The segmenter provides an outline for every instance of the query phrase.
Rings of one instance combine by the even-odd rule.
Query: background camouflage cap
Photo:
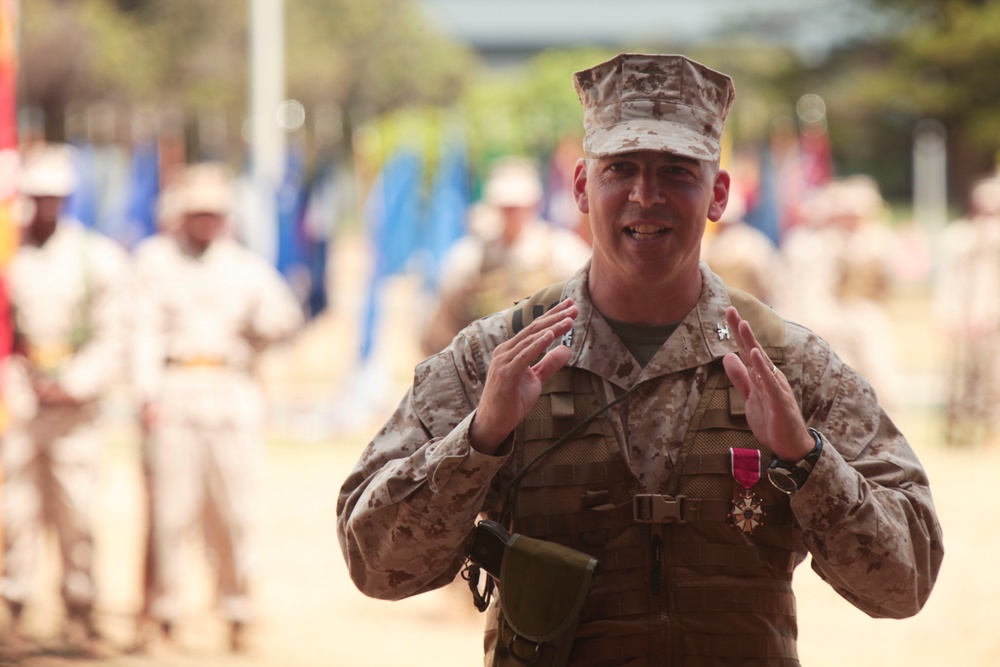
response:
[[[600,157],[639,150],[657,150],[701,160],[717,160],[720,155],[720,141],[726,117],[734,101],[735,91],[730,77],[680,55],[622,54],[574,75],[574,83],[584,110],[584,152],[591,157]]]

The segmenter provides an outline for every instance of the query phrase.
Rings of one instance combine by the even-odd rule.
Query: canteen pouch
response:
[[[591,556],[556,543],[509,533],[496,522],[482,521],[476,531],[486,535],[474,537],[473,545],[496,543],[505,534],[509,536],[504,545],[497,582],[501,612],[498,619],[498,635],[492,663],[493,667],[517,667],[523,665],[536,665],[540,667],[562,667],[567,663],[582,609],[598,561]],[[481,564],[488,572],[495,559],[486,558]],[[470,551],[470,558],[476,559],[475,545]]]

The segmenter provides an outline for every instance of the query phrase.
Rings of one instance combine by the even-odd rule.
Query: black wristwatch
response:
[[[813,435],[815,442],[814,448],[800,461],[793,463],[781,459],[777,457],[772,458],[767,469],[767,475],[770,482],[778,489],[787,494],[792,494],[801,488],[818,461],[822,448],[822,438],[819,432],[812,428],[808,431]]]

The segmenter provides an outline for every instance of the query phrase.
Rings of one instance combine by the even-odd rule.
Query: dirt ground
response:
[[[39,600],[28,610],[27,624],[41,641],[41,651],[6,663],[37,667],[89,664],[111,667],[334,667],[358,665],[424,667],[481,665],[481,620],[466,596],[450,589],[395,603],[364,598],[348,579],[334,529],[337,491],[369,438],[402,395],[416,353],[411,343],[396,341],[381,358],[382,372],[351,376],[351,352],[358,336],[349,316],[318,321],[294,347],[276,354],[266,369],[275,403],[266,454],[267,467],[259,498],[256,594],[259,612],[247,654],[233,657],[226,651],[225,629],[212,609],[212,583],[196,541],[189,550],[190,588],[174,651],[155,657],[125,653],[107,660],[88,660],[60,654],[55,639],[62,614],[56,593],[58,569],[51,549],[38,577]],[[911,620],[873,620],[838,597],[804,565],[795,580],[799,603],[801,659],[806,667],[950,665],[983,666],[1000,664],[1000,576],[992,567],[1000,550],[997,480],[1000,475],[1000,446],[944,448],[938,410],[940,345],[927,328],[925,295],[918,290],[902,295],[894,304],[907,391],[905,405],[894,415],[926,466],[945,533],[946,559],[935,590],[925,609]],[[132,620],[139,598],[142,504],[136,438],[128,419],[127,401],[109,409],[109,446],[101,492],[97,540],[100,624],[111,640],[124,649],[132,639]],[[396,285],[388,296],[386,330],[412,332],[415,295],[412,286]],[[343,294],[356,294],[350,276],[365,275],[361,266],[347,262],[341,269]],[[346,296],[337,311],[352,313],[358,302]]]

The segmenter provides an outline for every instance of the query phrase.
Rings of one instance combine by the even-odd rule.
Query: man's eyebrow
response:
[[[702,161],[697,159],[665,152],[662,153],[665,160],[674,164],[679,164],[695,166],[700,165]],[[635,160],[639,159],[641,155],[648,151],[632,151],[634,152],[620,153],[601,157],[600,160],[613,161],[618,159],[631,160]]]

